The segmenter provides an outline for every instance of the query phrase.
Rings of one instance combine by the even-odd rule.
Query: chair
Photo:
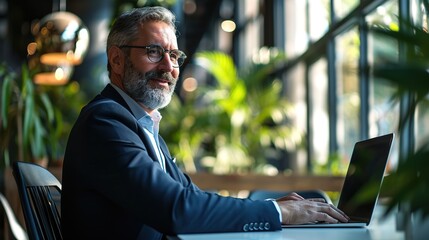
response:
[[[62,185],[55,176],[51,174],[48,170],[36,164],[24,162],[15,162],[13,165],[13,173],[18,187],[18,191],[23,211],[28,234],[30,239],[34,240],[49,239],[62,239],[60,217],[60,202]]]
[[[19,240],[27,240],[28,238],[27,234],[20,224],[19,223],[9,203],[4,195],[0,193],[0,201],[6,216],[9,227],[14,239]]]
[[[306,199],[317,198],[323,198],[328,203],[332,203],[331,199],[330,198],[324,191],[320,190],[315,190],[295,191],[286,191],[282,192],[278,191],[260,190],[254,190],[249,193],[249,194],[248,198],[254,200],[259,200],[270,199],[268,198],[274,199],[282,197],[287,195],[291,193],[291,192],[295,192],[300,195]]]

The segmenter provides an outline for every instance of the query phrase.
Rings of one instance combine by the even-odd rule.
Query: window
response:
[[[333,1],[334,7],[334,11],[336,19],[339,20],[342,18],[343,18],[353,10],[359,4],[360,0],[335,0]]]
[[[346,169],[355,143],[360,140],[380,135],[397,130],[400,113],[398,104],[393,104],[391,98],[394,93],[394,88],[381,79],[377,79],[371,71],[377,64],[381,64],[387,59],[400,59],[399,46],[394,40],[375,35],[367,28],[380,23],[398,27],[399,6],[409,4],[411,13],[415,22],[428,25],[422,13],[421,0],[387,0],[375,1],[353,0],[291,0],[285,1],[269,0],[247,1],[229,1],[234,4],[236,22],[238,27],[232,38],[232,51],[238,67],[242,67],[264,44],[273,45],[284,50],[288,59],[275,74],[283,79],[285,88],[284,93],[294,106],[295,118],[291,120],[296,127],[305,133],[305,148],[298,149],[288,158],[291,170],[297,173],[319,173],[320,166],[329,165],[335,160]],[[417,144],[429,135],[429,127],[425,123],[429,121],[428,100],[419,106],[416,113],[415,131]],[[396,140],[391,157],[398,158],[399,146]],[[334,173],[332,168],[323,174]]]
[[[365,71],[381,61],[383,56],[398,58],[397,44],[369,33],[366,27],[378,23],[395,23],[395,18],[398,14],[398,0],[380,2],[377,7],[369,1],[349,0],[330,0],[299,1],[289,0],[285,6],[286,53],[293,59],[299,59],[306,64],[304,68],[308,69],[308,74],[304,76],[308,83],[306,87],[308,111],[307,139],[309,145],[307,149],[309,171],[318,173],[317,169],[324,164],[331,165],[336,160],[346,168],[355,142],[367,138],[395,131],[398,125],[399,109],[397,105],[392,106],[391,98],[393,93],[392,87],[379,79],[375,79],[371,74]],[[393,153],[397,152],[397,144]],[[334,172],[332,168],[327,170]]]

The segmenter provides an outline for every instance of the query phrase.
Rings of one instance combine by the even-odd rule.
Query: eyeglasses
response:
[[[146,53],[148,57],[149,60],[153,63],[157,63],[161,61],[164,57],[166,52],[167,53],[168,53],[170,59],[173,64],[173,67],[177,68],[181,66],[184,62],[187,56],[186,57],[185,53],[177,49],[167,50],[162,47],[158,45],[139,46],[127,45],[121,45],[123,46],[119,46],[119,48],[137,48],[146,49]]]

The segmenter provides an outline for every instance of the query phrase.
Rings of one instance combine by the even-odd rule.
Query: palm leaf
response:
[[[429,93],[429,74],[427,70],[429,65],[429,34],[427,30],[408,21],[402,21],[404,27],[401,31],[396,31],[386,28],[379,28],[373,29],[375,32],[392,38],[398,41],[402,45],[407,46],[408,50],[406,58],[399,62],[389,62],[386,64],[378,66],[374,69],[374,75],[387,80],[396,86],[396,92],[394,97],[398,101],[403,97],[409,95],[413,97],[411,103],[406,110],[405,116],[400,120],[399,129],[403,129],[405,121],[414,116],[417,106],[425,101]],[[395,173],[389,176],[390,181],[386,181],[384,187],[391,196],[391,201],[386,212],[386,215],[396,208],[397,204],[404,202],[409,204],[411,212],[415,212],[420,211],[424,217],[429,216],[429,206],[426,201],[429,195],[429,141],[419,145],[418,149],[410,153],[399,161],[399,165]]]
[[[13,88],[14,76],[10,75],[6,75],[3,80],[2,84],[1,99],[1,110],[0,115],[3,129],[8,127],[8,116],[9,108],[12,97],[13,92]]]
[[[384,36],[389,37],[407,45],[413,47],[414,51],[410,51],[408,56],[408,61],[422,61],[427,63],[429,59],[427,58],[429,53],[429,45],[428,43],[429,39],[429,35],[426,29],[415,25],[411,22],[407,21],[402,21],[404,24],[404,28],[398,31],[382,26],[375,26],[370,29],[375,33]]]
[[[47,116],[47,121],[51,123],[54,122],[55,115],[54,112],[54,108],[50,100],[48,95],[45,93],[43,92],[39,94],[40,99],[43,104],[44,110],[46,112]]]
[[[222,85],[228,87],[232,87],[237,81],[237,71],[233,62],[232,58],[226,54],[218,52],[198,52],[195,59],[196,64],[204,68],[215,77],[218,82]]]
[[[392,192],[393,192],[391,201],[387,210],[386,215],[392,211],[398,203],[406,201],[410,203],[410,211],[424,210],[422,211],[425,216],[429,215],[429,206],[427,203],[427,196],[429,196],[429,190],[428,186],[429,180],[429,149],[426,147],[418,150],[409,156],[406,160],[402,159],[394,176],[394,178],[386,182],[385,188]],[[429,142],[424,145],[429,147]]]

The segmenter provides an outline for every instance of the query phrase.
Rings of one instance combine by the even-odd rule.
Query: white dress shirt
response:
[[[159,163],[164,171],[166,172],[165,162],[165,158],[160,149],[158,137],[159,129],[159,124],[162,117],[160,113],[156,110],[153,111],[151,115],[150,115],[133,99],[121,89],[113,84],[111,84],[118,92],[124,99],[130,108],[137,120],[141,125],[148,136],[154,149]]]

